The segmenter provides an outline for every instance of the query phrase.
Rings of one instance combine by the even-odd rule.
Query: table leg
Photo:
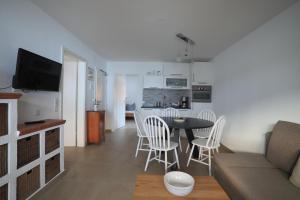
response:
[[[174,138],[173,136],[172,141],[177,143],[179,144],[180,129],[174,129]],[[173,150],[172,161],[171,161],[172,163],[176,161],[176,156],[174,151]],[[178,169],[178,166],[177,165],[173,165],[171,168],[172,171],[174,171]],[[178,153],[179,151],[179,145],[176,150],[177,150]]]
[[[190,147],[191,150],[192,148],[192,141],[195,139],[194,136],[192,129],[185,129],[186,134]],[[199,152],[198,148],[194,148],[193,154],[193,158],[198,158]]]

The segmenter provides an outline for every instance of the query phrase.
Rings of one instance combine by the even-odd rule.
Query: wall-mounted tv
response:
[[[33,90],[54,91],[59,91],[59,87],[61,74],[62,64],[41,56],[21,48],[19,48],[18,53],[16,66],[16,70],[12,85],[16,89]]]

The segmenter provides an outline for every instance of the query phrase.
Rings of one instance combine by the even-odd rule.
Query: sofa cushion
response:
[[[222,153],[220,154],[215,154],[213,160],[214,162],[220,166],[235,167],[257,167],[276,168],[267,160],[266,160],[265,156],[261,154],[247,153]]]
[[[294,168],[292,174],[290,178],[290,180],[296,187],[300,188],[300,158],[299,156],[297,163]]]
[[[274,127],[272,132],[273,132],[269,142],[267,153],[267,158],[272,164],[290,174],[292,169],[296,162],[300,149],[300,124],[293,123],[284,121],[279,121]]]
[[[275,200],[280,199],[298,200],[300,196],[300,190],[291,183],[288,179],[287,174],[283,172],[278,169],[273,168],[247,167],[221,167],[223,172],[221,173],[224,179],[225,179],[234,187],[236,192],[235,196],[239,199],[248,199],[265,200],[270,199]],[[236,198],[230,197],[234,200]]]

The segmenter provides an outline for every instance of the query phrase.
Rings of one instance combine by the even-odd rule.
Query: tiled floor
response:
[[[39,193],[33,197],[33,199],[50,200],[77,200],[81,199],[88,200],[127,200],[132,199],[135,185],[135,179],[137,174],[146,173],[143,171],[147,155],[147,152],[140,152],[137,159],[134,156],[137,141],[135,125],[130,121],[126,127],[106,135],[106,142],[100,146],[92,145],[82,148],[65,148],[65,165],[66,171],[62,176],[55,180]],[[189,173],[192,175],[208,175],[207,167],[193,162],[187,169],[186,164],[188,155],[182,152],[179,154],[180,158],[181,170]],[[156,174],[164,174],[164,166],[154,161],[150,163],[147,173]],[[183,138],[183,148],[186,149],[187,141]]]

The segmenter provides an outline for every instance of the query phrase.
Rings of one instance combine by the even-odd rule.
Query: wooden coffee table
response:
[[[163,175],[138,175],[136,181],[136,186],[134,194],[134,200],[168,200],[173,199],[171,200],[181,199],[194,200],[198,199],[205,200],[228,200],[230,199],[222,188],[214,178],[210,176],[198,176],[194,177],[195,179],[195,183],[194,190],[188,196],[184,197],[177,197],[168,192],[164,185],[163,179]]]

